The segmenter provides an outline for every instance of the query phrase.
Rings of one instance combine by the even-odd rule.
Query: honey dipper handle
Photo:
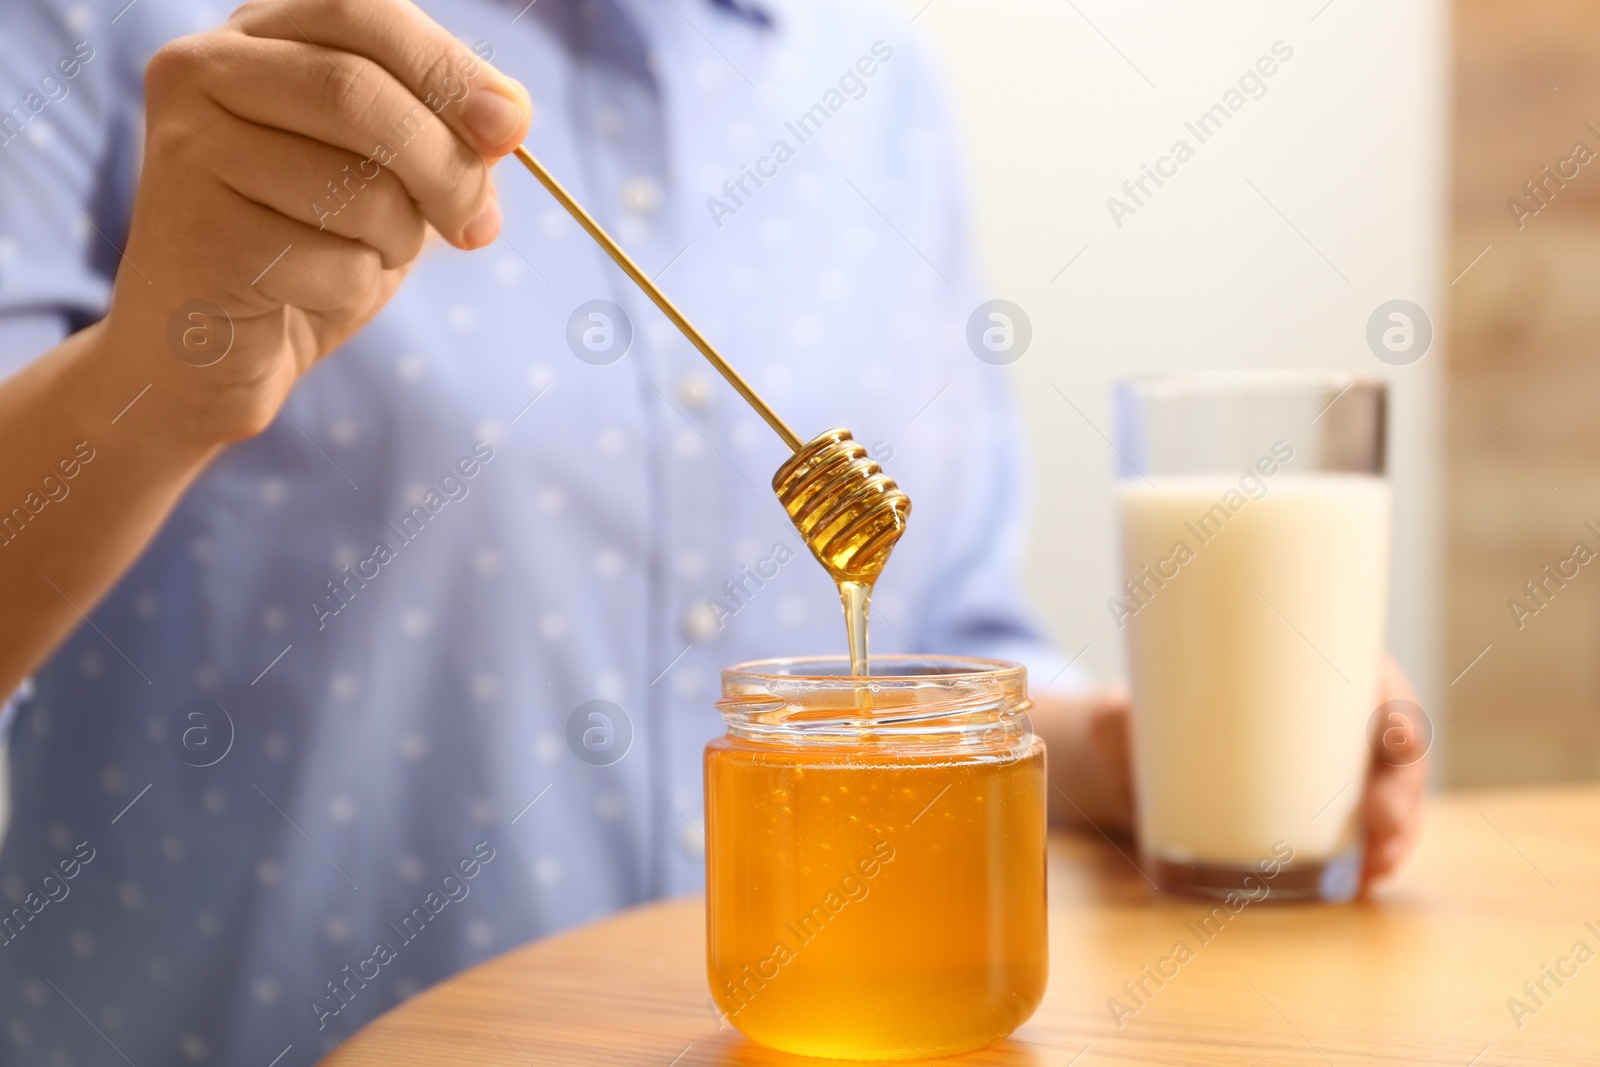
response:
[[[607,253],[618,265],[783,440],[792,451],[799,451],[804,443],[721,355],[610,236],[524,146],[518,146],[513,152],[561,205]]]

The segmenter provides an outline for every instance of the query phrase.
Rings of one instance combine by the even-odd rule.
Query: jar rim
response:
[[[747,685],[769,682],[781,684],[801,684],[822,689],[853,689],[863,685],[923,682],[933,678],[942,681],[989,681],[1008,682],[1025,678],[1026,667],[1011,661],[988,658],[948,655],[899,654],[871,657],[872,674],[865,677],[851,676],[848,656],[835,655],[781,657],[748,661],[725,667],[722,672],[724,684]]]
[[[847,656],[814,656],[753,661],[728,667],[722,674],[722,698],[716,702],[732,737],[783,745],[803,744],[859,746],[863,744],[910,746],[925,754],[991,753],[1023,742],[1031,733],[1024,715],[1032,706],[1026,695],[1026,667],[1008,661],[955,656],[907,655],[874,657],[873,666],[884,673],[861,677],[851,676]]]

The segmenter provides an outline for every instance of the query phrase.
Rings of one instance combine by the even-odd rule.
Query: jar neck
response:
[[[1026,747],[1031,734],[1026,714],[1032,703],[1027,698],[1025,668],[1000,661],[937,657],[875,658],[873,677],[853,678],[844,659],[773,660],[731,667],[723,673],[723,698],[717,703],[731,737],[767,745],[827,748],[877,747],[927,753],[978,752],[997,755]]]

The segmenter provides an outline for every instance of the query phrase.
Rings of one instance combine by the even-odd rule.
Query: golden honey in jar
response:
[[[854,1059],[930,1058],[977,1048],[1003,1038],[1032,1015],[1047,981],[1045,753],[1027,726],[1026,672],[1001,661],[930,657],[873,658],[873,677],[851,677],[849,660],[830,658],[763,661],[729,668],[723,674],[721,709],[728,731],[706,748],[708,974],[714,1001],[732,1026],[764,1045],[795,1054]]]

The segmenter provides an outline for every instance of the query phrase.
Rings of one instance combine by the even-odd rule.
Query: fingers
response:
[[[1394,766],[1380,762],[1374,766],[1363,804],[1363,818],[1367,836],[1364,879],[1370,882],[1393,872],[1415,845],[1421,828],[1427,777],[1426,760],[1404,766]]]
[[[1107,816],[1117,828],[1126,832],[1132,830],[1133,818],[1132,757],[1130,734],[1130,705],[1126,690],[1120,687],[1102,692],[1092,704],[1089,722],[1089,735],[1094,754],[1101,771],[1101,791]]]
[[[316,354],[330,352],[341,344],[384,306],[403,281],[410,268],[410,263],[397,268],[383,270],[365,306],[332,314],[313,314],[306,317],[307,327],[313,337],[312,342],[299,346],[297,350],[312,353],[312,358],[304,361],[300,368],[302,372],[319,358]]]
[[[235,138],[225,132],[202,148],[183,129],[164,124],[147,138],[145,168],[128,243],[140,249],[139,259],[163,295],[149,310],[163,320],[173,309],[169,299],[188,300],[207,294],[234,316],[254,316],[287,304],[310,311],[333,312],[354,300],[363,301],[383,266],[383,253],[365,241],[287,217],[277,209],[237,190],[215,172],[220,162],[207,156],[230,157]],[[182,209],[153,215],[148,204],[180,205]],[[347,217],[350,231],[360,230],[353,212]],[[256,130],[243,134],[249,139],[264,131]],[[221,169],[238,165],[231,159]],[[209,151],[217,143],[223,151]]]
[[[492,240],[498,231],[499,215],[486,162],[382,66],[352,53],[294,42],[226,34],[180,46],[201,54],[167,58],[166,64],[180,68],[174,77],[191,81],[227,112],[250,123],[290,133],[353,153],[363,175],[382,167],[397,176],[422,215],[457,247],[476,248]],[[304,204],[320,198],[331,208],[345,177],[338,167],[332,173],[284,174],[289,184],[279,195]],[[303,218],[303,206],[290,214]]]
[[[1431,742],[1431,729],[1423,722],[1415,722],[1413,712],[1398,704],[1374,727],[1378,734],[1371,739],[1374,753],[1362,809],[1366,838],[1366,850],[1363,877],[1367,883],[1394,872],[1414,846],[1420,833],[1428,776],[1427,752]],[[1416,693],[1403,673],[1391,657],[1386,657],[1380,673],[1379,707],[1398,701],[1417,705]]]
[[[217,280],[235,294],[242,313],[260,313],[286,305],[341,321],[363,314],[380,288],[384,271],[381,254],[365,243],[287,219],[275,211],[251,201],[236,199],[230,210],[227,231],[241,261],[250,264],[249,269],[231,278]]]
[[[1128,833],[1134,823],[1128,736],[1128,708],[1125,696],[1110,691],[1087,698],[1064,697],[1047,693],[1036,694],[1032,716],[1035,732],[1047,743],[1052,818],[1061,825],[1079,825],[1108,833]]]
[[[528,95],[520,84],[482,61],[408,0],[263,0],[245,5],[234,15],[233,24],[250,36],[306,43],[363,56],[382,67],[433,113],[439,115],[455,135],[481,155],[494,159],[506,154],[525,137],[532,115]]]
[[[384,269],[394,269],[415,259],[423,244],[428,225],[398,178],[371,160],[298,135],[264,127],[245,127],[246,133],[215,154],[214,165],[218,177],[239,196],[324,232],[357,240],[379,252]],[[308,189],[307,174],[327,176],[322,187]]]

